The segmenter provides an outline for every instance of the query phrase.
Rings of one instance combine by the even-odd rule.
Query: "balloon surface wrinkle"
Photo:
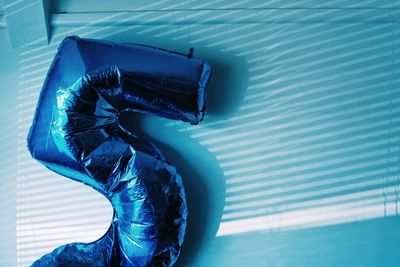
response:
[[[92,187],[108,199],[114,208],[113,220],[107,232],[99,239],[90,243],[71,243],[57,248],[34,262],[31,266],[154,266],[172,266],[179,256],[185,235],[187,212],[186,198],[182,180],[175,167],[166,160],[159,149],[121,123],[120,115],[131,112],[148,113],[171,119],[197,124],[203,119],[205,108],[205,90],[211,74],[211,67],[203,60],[187,55],[153,47],[134,44],[119,44],[107,41],[80,38],[76,36],[69,36],[61,43],[51,65],[41,91],[36,111],[28,137],[28,148],[34,158],[54,172]]]

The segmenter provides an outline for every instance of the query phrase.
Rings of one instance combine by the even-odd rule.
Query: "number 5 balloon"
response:
[[[114,217],[109,229],[103,237],[92,243],[73,243],[62,246],[34,262],[32,266],[172,266],[179,255],[185,234],[187,211],[185,196],[181,178],[156,147],[127,130],[119,121],[119,117],[126,112],[152,113],[164,117],[196,124],[203,119],[205,108],[205,88],[211,75],[211,68],[205,61],[191,57],[192,53],[185,55],[152,47],[130,44],[120,44],[104,41],[84,39],[74,36],[65,39],[61,44],[51,66],[42,89],[31,129],[28,138],[28,147],[33,157],[52,171],[90,186],[105,196],[111,203],[114,209]]]

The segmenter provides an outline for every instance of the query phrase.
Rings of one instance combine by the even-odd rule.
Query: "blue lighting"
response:
[[[113,1],[98,0],[95,5],[76,0],[55,0],[50,18],[51,32],[49,45],[37,46],[42,40],[34,40],[33,45],[10,50],[4,16],[0,15],[1,70],[2,156],[1,210],[7,215],[3,217],[4,251],[0,250],[0,265],[26,267],[42,255],[62,245],[73,242],[93,242],[106,233],[113,215],[113,210],[107,199],[92,189],[53,173],[31,159],[26,147],[26,134],[32,121],[41,87],[60,42],[69,35],[127,43],[140,43],[186,53],[188,47],[194,47],[197,56],[208,61],[214,67],[208,90],[206,117],[199,125],[193,126],[181,122],[144,115],[135,119],[138,133],[156,145],[182,176],[189,213],[184,245],[176,266],[210,267],[223,266],[329,266],[398,266],[400,241],[400,171],[399,167],[400,99],[400,2],[395,0],[346,1],[342,0],[324,1],[309,0],[291,1],[242,0],[238,1],[139,1],[121,0],[118,5]]]

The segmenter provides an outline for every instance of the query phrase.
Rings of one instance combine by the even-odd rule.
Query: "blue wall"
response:
[[[196,56],[207,59],[215,69],[209,88],[207,116],[201,124],[194,126],[149,116],[135,117],[138,132],[158,145],[183,176],[188,198],[190,216],[185,246],[177,266],[399,266],[400,228],[400,107],[400,3],[388,1],[331,1],[325,4],[318,1],[187,1],[180,3],[165,1],[150,3],[143,1],[100,2],[95,6],[79,1],[55,1],[52,6],[53,13],[50,45],[11,49],[8,45],[5,29],[1,30],[1,105],[3,138],[1,142],[3,164],[1,209],[7,211],[3,225],[9,251],[0,266],[9,266],[18,253],[19,266],[25,266],[40,255],[62,244],[75,241],[91,242],[107,230],[112,214],[109,204],[93,190],[49,172],[30,158],[25,147],[26,134],[32,118],[40,88],[59,42],[68,35],[141,43],[184,52],[194,46]]]
[[[0,221],[1,244],[0,247],[0,266],[14,266],[16,261],[16,189],[17,181],[16,177],[18,168],[17,163],[17,155],[18,115],[17,109],[18,102],[18,69],[17,52],[10,47],[6,29],[0,29],[0,123],[0,143],[1,147],[0,152],[0,207],[1,212]]]

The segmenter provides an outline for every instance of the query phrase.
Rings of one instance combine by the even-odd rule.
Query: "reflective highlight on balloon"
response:
[[[152,47],[132,44],[121,44],[72,36],[65,39],[61,44],[48,73],[39,99],[33,123],[28,136],[28,147],[33,157],[52,171],[90,186],[108,198],[114,209],[114,217],[109,229],[105,235],[93,243],[74,243],[62,246],[34,262],[33,266],[172,266],[178,258],[185,234],[187,211],[185,196],[181,178],[175,169],[155,146],[126,129],[119,121],[119,117],[126,112],[150,113],[164,117],[196,124],[203,119],[205,108],[205,89],[211,74],[211,67],[202,60],[193,57]]]

